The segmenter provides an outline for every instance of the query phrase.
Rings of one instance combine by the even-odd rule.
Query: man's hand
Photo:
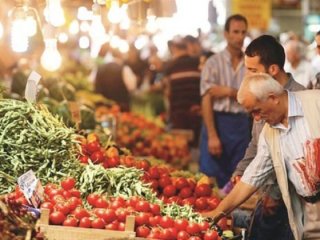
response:
[[[214,135],[210,136],[209,135],[208,142],[208,149],[211,155],[212,154],[214,156],[220,157],[222,153],[222,145],[220,140],[218,136]]]

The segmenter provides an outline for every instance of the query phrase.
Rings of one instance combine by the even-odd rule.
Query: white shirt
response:
[[[284,68],[286,72],[290,72],[295,80],[296,81],[305,87],[307,88],[309,87],[311,81],[312,86],[314,86],[316,82],[316,77],[315,79],[316,71],[312,65],[309,61],[302,59],[296,68],[293,68],[290,62],[286,61]]]
[[[281,152],[286,168],[289,180],[294,186],[298,194],[305,197],[314,195],[318,191],[316,186],[311,182],[306,171],[306,166],[304,145],[310,138],[309,130],[302,109],[301,104],[294,95],[293,93],[288,92],[288,127],[286,127],[280,123],[272,127],[280,130],[280,146]],[[241,180],[246,183],[256,187],[261,187],[265,182],[273,171],[273,164],[270,151],[263,132],[260,135],[258,145],[258,151],[256,156],[246,170]]]

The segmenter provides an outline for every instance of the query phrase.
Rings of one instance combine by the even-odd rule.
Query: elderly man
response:
[[[288,212],[290,226],[295,239],[320,239],[320,193],[319,189],[320,177],[320,138],[320,90],[310,90],[299,92],[288,92],[276,81],[270,75],[263,73],[258,73],[246,76],[240,87],[237,97],[240,104],[245,107],[247,111],[251,113],[255,120],[264,120],[266,123],[259,138],[257,155],[246,170],[240,181],[230,193],[213,212],[206,214],[215,218],[230,212],[246,200],[259,188],[263,186],[271,174],[275,172],[282,196]]]

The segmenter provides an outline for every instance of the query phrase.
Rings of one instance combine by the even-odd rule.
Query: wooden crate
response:
[[[134,223],[135,221],[134,216],[127,216],[125,226],[125,231],[118,231],[98,229],[92,229],[76,227],[68,227],[52,225],[49,225],[49,210],[45,209],[41,209],[41,216],[37,224],[37,229],[49,240],[104,240],[135,239],[136,234],[134,230]]]

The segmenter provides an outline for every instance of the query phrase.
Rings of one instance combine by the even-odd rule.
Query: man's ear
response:
[[[271,64],[273,65],[270,65],[268,69],[268,73],[272,76],[274,76],[278,74],[280,70],[279,66],[275,64]]]

